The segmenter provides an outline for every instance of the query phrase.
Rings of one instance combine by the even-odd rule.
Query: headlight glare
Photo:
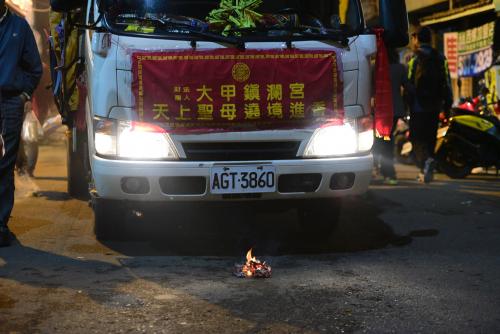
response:
[[[128,123],[121,123],[118,129],[118,156],[122,158],[135,159],[171,159],[176,157],[176,155],[167,133],[160,127],[145,123],[132,122]]]
[[[370,131],[366,131],[359,133],[358,137],[359,143],[358,148],[359,152],[367,152],[371,150],[373,146],[374,142],[374,135],[372,130],[368,130]]]
[[[356,132],[353,126],[348,123],[344,123],[346,124],[329,126],[318,129],[311,140],[305,152],[305,156],[310,157],[323,157],[353,154],[357,152],[357,143]]]
[[[159,126],[149,123],[130,121],[124,121],[100,118],[96,118],[94,123],[95,137],[95,147],[97,154],[108,157],[138,160],[155,160],[176,159],[178,156],[173,144],[167,132]]]
[[[94,140],[96,152],[100,155],[107,156],[112,156],[116,155],[116,125],[114,121],[107,119],[96,119],[94,125],[95,136]]]
[[[367,116],[369,117],[365,117],[357,119],[356,122],[358,134],[358,148],[359,152],[367,152],[371,150],[373,146],[374,142],[373,124],[373,120],[371,116]]]
[[[327,125],[317,130],[312,137],[305,151],[304,156],[312,158],[329,157],[350,155],[370,151],[373,145],[373,123],[371,117],[366,117],[354,120],[347,120],[340,124]]]

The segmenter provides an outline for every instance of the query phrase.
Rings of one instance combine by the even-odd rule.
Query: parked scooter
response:
[[[468,176],[474,167],[486,167],[495,166],[498,170],[500,167],[500,122],[498,118],[487,111],[488,107],[484,110],[479,110],[477,105],[470,101],[467,101],[452,110],[452,117],[449,118],[448,125],[439,130],[436,148],[436,157],[439,169],[451,178],[464,178]]]

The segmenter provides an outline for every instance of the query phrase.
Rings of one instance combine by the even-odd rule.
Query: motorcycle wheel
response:
[[[461,179],[467,177],[471,172],[472,168],[468,162],[467,158],[458,145],[446,144],[441,147],[438,153],[438,166],[440,171],[441,171],[451,178],[457,179]]]

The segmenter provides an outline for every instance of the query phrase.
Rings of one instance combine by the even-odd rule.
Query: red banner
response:
[[[251,130],[267,128],[301,128],[333,119],[343,118],[343,89],[341,73],[338,68],[336,53],[329,51],[303,51],[293,50],[267,51],[224,49],[209,51],[152,52],[137,52],[133,54],[133,91],[140,120],[164,123],[171,129],[179,131],[202,130]]]
[[[390,72],[390,67],[387,49],[383,39],[383,31],[385,30],[379,28],[375,30],[377,38],[377,50],[375,68],[375,101],[374,124],[376,136],[386,139],[390,139],[393,123],[394,112],[393,107],[392,90]]]

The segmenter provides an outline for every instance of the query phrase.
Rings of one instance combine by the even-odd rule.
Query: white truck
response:
[[[375,34],[365,25],[360,0],[304,0],[264,1],[252,11],[261,22],[238,29],[226,24],[225,31],[215,29],[205,18],[220,6],[220,1],[90,0],[86,3],[52,0],[53,9],[62,12],[63,27],[79,16],[79,42],[78,52],[83,84],[88,94],[82,97],[85,131],[77,129],[74,115],[60,102],[61,112],[73,131],[68,152],[69,163],[68,178],[70,192],[75,196],[90,192],[95,215],[95,232],[98,238],[109,239],[122,236],[127,215],[171,203],[223,202],[230,201],[268,202],[297,208],[299,220],[306,231],[324,235],[335,227],[340,197],[366,193],[371,178],[373,133],[371,100],[373,96],[372,70],[377,47]],[[342,89],[337,97],[335,92],[321,92],[321,88],[307,89],[322,80],[320,76],[304,81],[316,69],[306,57],[298,56],[291,62],[295,67],[287,73],[287,65],[265,61],[244,64],[248,54],[289,59],[291,54],[315,54],[334,54],[333,66]],[[386,44],[393,47],[406,45],[408,26],[404,0],[379,0],[380,24],[385,30]],[[233,58],[214,57],[223,61],[190,66],[190,62],[180,62],[169,67],[151,65],[149,73],[158,73],[158,78],[142,77],[147,68],[137,64],[142,60],[171,59],[172,52],[196,57],[203,53],[209,59],[221,52],[226,55],[233,51],[238,55]],[[145,102],[146,94],[175,101],[196,100],[190,109],[181,107],[180,114],[167,114],[174,109],[161,101]],[[310,101],[294,101],[305,95],[324,94],[338,103],[336,107],[315,102],[318,109],[311,110]],[[271,81],[268,76],[283,75],[279,93],[271,96]],[[290,99],[281,108],[281,114],[271,114],[272,99],[286,98]],[[199,114],[188,115],[191,121],[199,119],[203,108],[204,123],[170,122],[184,117],[183,111],[195,112]],[[248,108],[251,88],[260,87],[252,96],[264,100],[262,104],[253,103],[253,115]],[[244,82],[250,74],[260,72],[261,86]],[[221,82],[237,79],[239,85],[206,86],[212,79]],[[231,121],[238,112],[245,116],[236,127]],[[212,106],[201,106],[201,98],[212,99]],[[224,73],[224,60],[235,62]],[[255,121],[256,109],[266,122]],[[235,89],[241,89],[242,98],[237,99]],[[167,82],[174,77],[185,83]],[[210,64],[221,69],[213,72]]]

